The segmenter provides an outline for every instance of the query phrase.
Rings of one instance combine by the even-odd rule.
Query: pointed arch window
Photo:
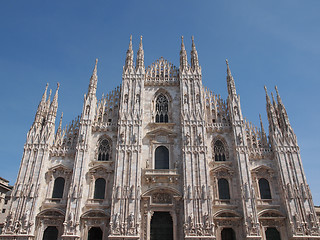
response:
[[[156,115],[155,122],[158,123],[167,123],[168,121],[168,100],[166,96],[162,94],[161,94],[157,97],[156,102]]]
[[[259,185],[260,195],[261,199],[271,199],[271,194],[269,182],[267,179],[263,178],[259,179]]]
[[[100,142],[98,150],[98,161],[109,161],[111,153],[111,149],[110,144],[108,140],[109,139],[104,139]]]
[[[220,140],[217,140],[214,145],[214,151],[215,157],[215,161],[226,161],[226,153],[224,145]]]
[[[218,181],[218,185],[219,199],[226,200],[230,199],[230,195],[229,186],[228,180],[224,178],[220,178]]]
[[[155,153],[155,169],[169,169],[169,150],[164,146],[160,146],[156,148]]]
[[[95,184],[94,195],[94,199],[103,199],[105,198],[105,194],[106,180],[103,178],[98,178],[97,180],[96,178]]]
[[[52,195],[52,198],[63,198],[64,187],[65,183],[65,179],[61,177],[59,177],[55,179],[54,184]]]

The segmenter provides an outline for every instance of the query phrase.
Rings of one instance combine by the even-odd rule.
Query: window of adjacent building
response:
[[[169,169],[169,150],[164,146],[160,146],[156,148],[155,153],[155,169]]]
[[[103,199],[105,198],[105,194],[106,180],[103,178],[98,178],[98,180],[97,178],[95,182],[94,195],[94,199]]]
[[[225,199],[223,200],[230,199],[230,195],[229,186],[228,180],[224,178],[220,178],[218,181],[218,187],[219,195],[219,199]]]
[[[5,213],[6,209],[2,209],[2,213]]]
[[[98,154],[98,161],[108,161],[110,158],[110,154],[111,148],[108,140],[107,139],[103,139],[100,143],[99,145]]]
[[[5,205],[8,204],[8,198],[7,200],[6,198],[4,203]]]
[[[225,149],[223,143],[219,140],[217,140],[214,145],[214,151],[215,157],[215,161],[226,161],[226,154]]]
[[[65,179],[61,177],[59,177],[55,179],[53,191],[52,196],[52,198],[63,198],[64,187],[65,183]]]
[[[260,179],[259,180],[259,185],[260,195],[261,199],[271,199],[271,193],[269,184],[268,180],[264,179],[266,178],[262,178]]]
[[[157,97],[156,102],[156,115],[155,122],[158,123],[167,123],[168,121],[168,99],[162,94],[161,94]]]

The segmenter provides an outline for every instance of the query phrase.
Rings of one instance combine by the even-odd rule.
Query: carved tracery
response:
[[[100,161],[109,161],[111,157],[111,145],[110,141],[106,138],[105,138],[101,140],[100,140],[98,149],[98,153],[97,160]]]
[[[167,123],[168,121],[168,100],[166,96],[162,94],[161,94],[157,97],[156,101],[156,105],[155,120],[158,123]]]

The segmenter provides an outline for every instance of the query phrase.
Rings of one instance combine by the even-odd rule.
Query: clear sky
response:
[[[1,83],[0,106],[1,115],[0,120],[0,175],[14,183],[18,172],[27,132],[32,124],[37,107],[47,82],[54,91],[58,81],[60,85],[58,117],[64,112],[63,126],[67,124],[81,113],[84,93],[86,93],[95,58],[99,58],[98,73],[98,98],[112,90],[121,83],[121,77],[130,35],[132,33],[135,54],[142,34],[145,53],[145,64],[149,65],[162,56],[177,66],[179,65],[180,37],[184,35],[188,55],[190,58],[191,36],[194,35],[203,75],[203,84],[224,98],[227,96],[225,59],[228,58],[232,73],[235,78],[238,93],[241,97],[242,111],[244,116],[258,127],[261,112],[266,130],[268,126],[265,108],[265,95],[263,86],[274,92],[274,86],[277,85],[299,143],[306,176],[314,197],[315,204],[320,205],[320,188],[319,179],[320,161],[319,157],[320,143],[319,75],[320,63],[320,0],[253,1],[188,0],[180,1],[175,0],[117,1],[113,0],[77,1],[23,1],[0,1],[0,77]]]

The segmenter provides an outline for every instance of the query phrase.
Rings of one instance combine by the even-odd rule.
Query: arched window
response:
[[[166,147],[162,146],[160,146],[156,148],[155,153],[155,169],[169,169],[169,151]]]
[[[268,227],[266,231],[265,230],[266,236],[266,240],[281,240],[280,234],[278,230],[276,228],[272,227]]]
[[[61,177],[59,177],[55,179],[54,184],[52,196],[52,198],[63,198],[64,187],[65,183],[65,179]]]
[[[231,228],[223,228],[223,230],[221,232],[221,240],[234,240],[236,239],[234,230]]]
[[[266,178],[262,178],[260,179],[259,180],[259,185],[260,195],[261,199],[271,199],[271,193],[269,184],[268,180],[264,179]]]
[[[218,180],[218,187],[219,195],[219,199],[230,199],[230,195],[229,186],[228,180],[227,180],[223,178],[222,178]]]
[[[219,140],[217,140],[214,145],[214,151],[215,157],[215,161],[226,161],[226,154],[225,149],[223,143]]]
[[[57,240],[58,238],[58,231],[57,227],[53,226],[48,226],[45,230],[43,236],[43,240]]]
[[[99,145],[98,154],[98,161],[109,161],[110,157],[111,148],[110,145],[109,141],[107,139],[103,139],[100,143]]]
[[[98,180],[97,178],[95,182],[94,195],[94,199],[104,199],[105,197],[105,192],[106,182],[104,178],[98,178]]]
[[[157,97],[156,102],[156,117],[155,119],[156,123],[167,123],[168,121],[168,101],[166,97],[162,94],[161,94]]]

